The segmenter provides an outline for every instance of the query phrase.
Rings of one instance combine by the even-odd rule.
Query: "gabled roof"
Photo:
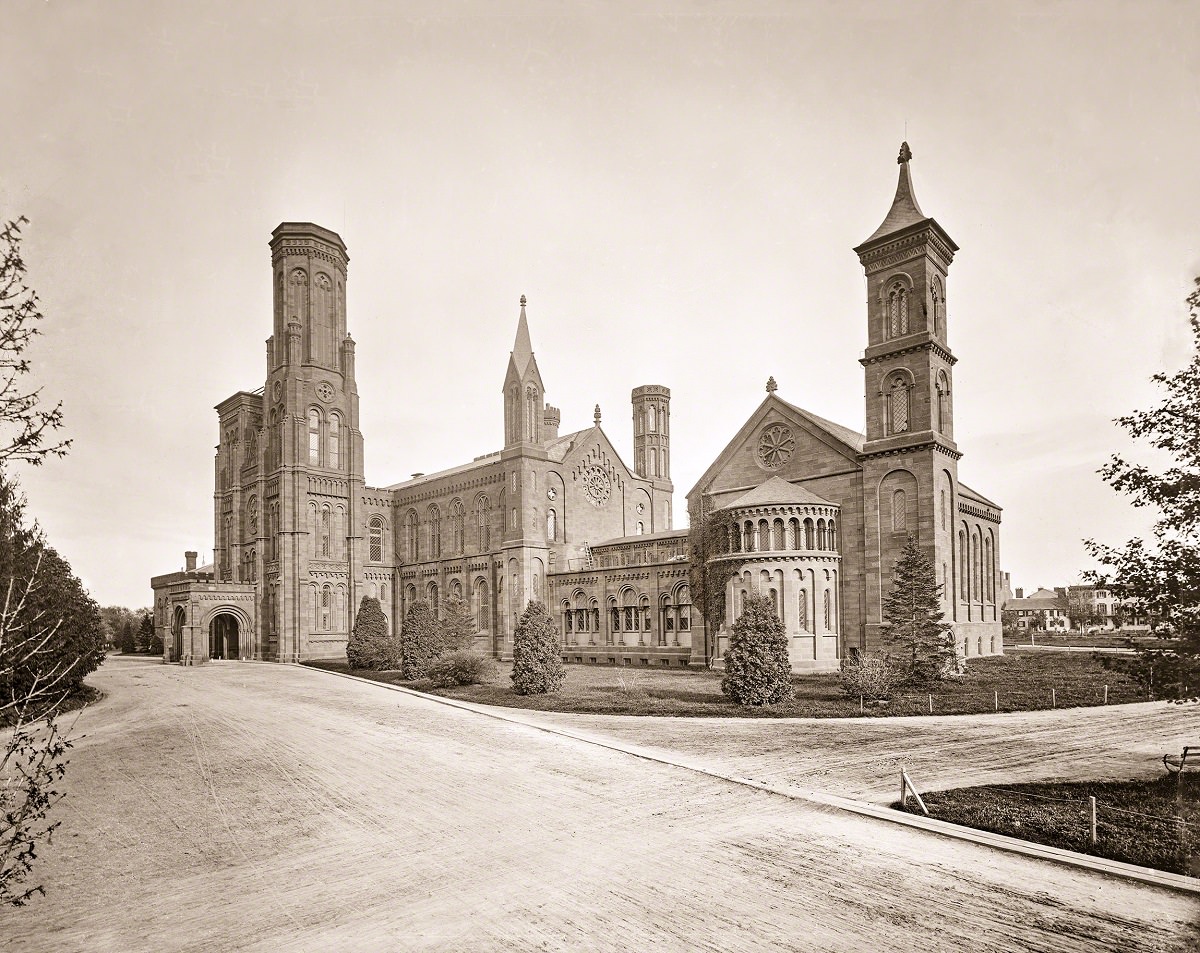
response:
[[[560,436],[546,445],[546,450],[550,458],[556,462],[561,463],[565,458],[580,435],[590,432],[595,426]]]
[[[866,438],[863,434],[825,419],[787,402],[771,391],[735,435],[725,446],[688,493],[688,497],[705,485],[724,464],[733,450],[744,443],[772,409],[787,419],[802,421],[808,430],[816,435],[851,462],[856,464]]]
[[[717,509],[726,510],[776,504],[789,504],[838,506],[805,488],[785,480],[778,476],[774,476],[737,499],[737,500]]]
[[[386,491],[405,490],[449,476],[462,474],[476,468],[482,467],[497,462],[500,458],[499,452],[494,452],[467,463],[439,471],[425,474],[403,481],[380,488]]]
[[[960,480],[959,485],[960,495],[965,496],[969,499],[986,505],[999,510],[1004,509],[999,505],[985,497],[977,491],[975,491],[964,484]]]

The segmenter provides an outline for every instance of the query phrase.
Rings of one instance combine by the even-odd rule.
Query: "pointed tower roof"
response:
[[[903,142],[897,160],[900,168],[896,193],[891,207],[882,223],[862,245],[868,244],[882,237],[896,232],[927,219],[917,202],[913,188],[909,166],[912,154],[907,142]]]
[[[517,375],[523,378],[533,354],[526,313],[526,296],[522,295],[520,299],[520,313],[517,331],[513,349],[511,353],[513,363],[517,371]]]

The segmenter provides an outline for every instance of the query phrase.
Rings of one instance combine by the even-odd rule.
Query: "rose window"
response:
[[[796,446],[793,433],[788,427],[781,425],[774,425],[765,429],[760,436],[757,453],[760,463],[768,469],[778,469],[790,458]]]
[[[605,470],[598,466],[593,466],[585,470],[582,476],[583,487],[591,502],[597,506],[601,506],[609,499],[611,492],[611,482]]]

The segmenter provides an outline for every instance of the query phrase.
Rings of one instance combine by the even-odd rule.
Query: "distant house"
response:
[[[1070,627],[1067,613],[1068,603],[1065,590],[1051,590],[1040,588],[1026,597],[1022,588],[1017,588],[1012,599],[1007,600],[1004,611],[1015,613],[1015,623],[1018,629],[1028,630],[1034,617],[1040,617],[1042,621],[1042,628],[1048,631],[1060,630],[1065,631]]]

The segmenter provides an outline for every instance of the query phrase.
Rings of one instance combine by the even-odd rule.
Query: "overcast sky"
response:
[[[339,231],[349,249],[348,324],[356,340],[368,484],[383,485],[498,449],[503,441],[501,388],[523,293],[548,400],[563,410],[562,432],[587,427],[599,402],[607,434],[630,460],[630,388],[652,382],[672,388],[674,508],[762,398],[770,374],[785,399],[859,430],[864,422],[865,279],[852,249],[880,224],[894,194],[899,143],[908,137],[917,199],[961,246],[947,285],[962,480],[1004,506],[1000,561],[1019,587],[1064,585],[1089,566],[1081,539],[1124,540],[1149,524],[1095,474],[1110,453],[1131,447],[1111,419],[1155,400],[1150,374],[1181,366],[1190,356],[1184,300],[1200,267],[1200,7],[1193,2],[1083,3],[452,3],[70,3],[5,0],[0,49],[5,91],[0,104],[0,217],[28,216],[26,258],[47,319],[32,356],[47,398],[64,400],[71,456],[19,473],[33,512],[101,604],[149,605],[149,576],[179,568],[186,548],[211,556],[215,404],[237,390],[261,387],[271,324],[269,234],[281,220],[310,220]]]

